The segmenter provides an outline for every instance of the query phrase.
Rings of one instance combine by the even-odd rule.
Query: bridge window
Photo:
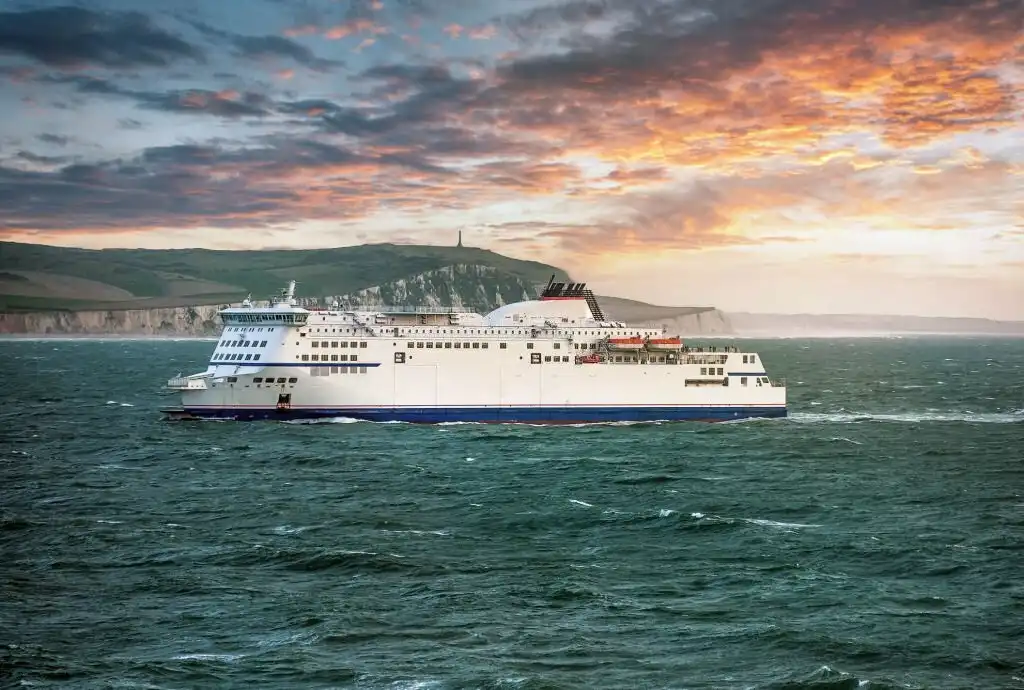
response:
[[[253,360],[259,360],[261,357],[261,355],[257,353],[253,355]]]
[[[452,347],[452,342],[448,341],[449,342],[445,342],[444,345],[445,349],[451,349]]]
[[[507,349],[507,343],[503,342],[499,344],[499,348],[502,349]]]
[[[309,355],[307,354],[303,354],[301,357],[301,361],[309,361]]]
[[[331,341],[331,348],[338,348],[339,344],[338,341]]]
[[[354,348],[358,347],[357,342],[350,341],[348,345],[352,348]]]
[[[460,342],[455,342],[454,344],[454,348],[459,349],[461,349],[462,345],[462,343]]]
[[[267,345],[268,341],[261,341],[260,346],[260,347],[264,347]]]
[[[472,348],[475,349],[479,349],[480,347],[480,343],[478,342],[473,342],[472,344]]]
[[[253,383],[262,383],[263,379],[260,377],[255,377],[252,379]]]
[[[750,355],[750,363],[755,363],[756,361],[756,356],[754,355]]]
[[[560,349],[560,343],[556,343],[553,343],[553,349]]]
[[[315,341],[311,341],[311,347],[316,348],[320,347],[319,346],[319,341],[313,340]]]
[[[488,349],[488,344],[487,342],[483,342],[480,346],[484,349]]]
[[[707,375],[707,367],[701,367],[700,372],[701,375]]]
[[[348,355],[340,355],[340,361],[348,361]]]
[[[290,377],[292,378],[288,378],[288,383],[292,383],[293,384],[297,382],[297,377]],[[283,379],[279,379],[278,378],[279,382],[283,382]]]
[[[546,355],[548,356],[544,356],[544,361],[547,362],[551,362],[551,358],[552,359],[550,355]]]
[[[534,346],[535,345],[531,342],[529,342],[526,344],[526,348],[532,350]]]
[[[364,348],[366,348],[368,345],[367,341],[361,341],[359,347]]]

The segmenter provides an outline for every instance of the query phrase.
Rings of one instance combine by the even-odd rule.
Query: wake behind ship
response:
[[[786,416],[786,386],[769,378],[757,353],[741,352],[735,347],[687,347],[679,337],[657,330],[607,320],[592,292],[584,285],[551,281],[538,299],[505,305],[485,315],[445,308],[306,309],[296,305],[294,280],[268,307],[256,307],[249,301],[219,313],[225,327],[205,371],[169,380],[168,387],[181,393],[181,407],[165,411],[178,418],[277,419],[353,418],[373,421],[539,423],[571,423],[698,420],[713,421]]]

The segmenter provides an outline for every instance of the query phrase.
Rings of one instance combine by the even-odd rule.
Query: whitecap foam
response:
[[[589,503],[575,499],[569,499],[569,502],[584,507],[593,507],[593,505]]]
[[[209,661],[232,662],[244,657],[244,654],[224,654],[202,653],[192,653],[190,654],[182,654],[172,657],[173,660],[182,661]]]
[[[379,530],[383,533],[392,534],[409,534],[422,536],[423,535],[446,536],[450,536],[450,532],[445,530],[417,530],[414,529],[410,530]]]
[[[792,523],[762,519],[756,519],[744,518],[743,521],[750,524],[779,528],[812,528],[821,527],[822,525],[818,524],[796,523]]]
[[[858,413],[852,412],[830,413],[813,413],[791,412],[786,419],[798,423],[852,423],[872,421],[898,423],[951,422],[984,423],[1015,423],[1024,422],[1024,409],[1010,412],[982,412],[958,411],[940,412],[936,411],[893,413]]]
[[[342,424],[357,423],[363,421],[359,419],[347,417],[331,417],[327,418],[309,419],[285,420],[282,423],[291,424]]]
[[[284,535],[297,534],[302,532],[309,528],[305,527],[291,527],[287,525],[283,525],[274,527],[272,531],[276,534],[280,535]]]

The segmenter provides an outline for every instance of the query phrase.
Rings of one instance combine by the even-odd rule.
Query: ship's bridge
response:
[[[220,311],[219,315],[224,325],[231,326],[301,326],[306,324],[309,314],[307,310],[300,308],[242,308],[225,309]]]
[[[306,325],[310,312],[304,308],[296,306],[294,295],[295,287],[295,281],[290,281],[288,285],[277,298],[272,301],[269,307],[255,307],[249,297],[238,307],[227,308],[220,311],[219,315],[225,325],[230,326],[251,326],[255,325],[268,326],[280,325],[289,326],[299,326]]]

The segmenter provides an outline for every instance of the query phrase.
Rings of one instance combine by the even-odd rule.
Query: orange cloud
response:
[[[468,34],[469,38],[476,40],[487,40],[492,38],[497,35],[497,28],[493,25],[484,25],[469,29]]]
[[[356,18],[324,29],[316,25],[306,24],[288,28],[283,32],[286,37],[297,37],[322,34],[324,38],[331,40],[338,40],[362,33],[369,33],[376,35],[388,33],[389,29],[369,19],[363,18]]]

